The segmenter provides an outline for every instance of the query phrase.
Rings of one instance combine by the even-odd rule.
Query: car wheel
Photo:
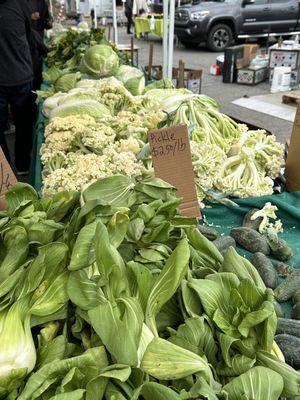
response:
[[[226,47],[230,46],[233,40],[233,34],[232,30],[228,25],[224,24],[217,24],[212,27],[208,34],[207,43],[208,48],[213,51],[216,52],[223,51]]]
[[[187,48],[194,49],[198,47],[200,43],[189,42],[184,40],[180,40],[181,43]]]

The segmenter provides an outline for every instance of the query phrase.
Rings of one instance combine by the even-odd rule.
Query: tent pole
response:
[[[170,9],[169,28],[169,37],[168,56],[168,65],[167,78],[172,79],[173,59],[174,39],[174,28],[175,8],[175,0],[170,0]]]
[[[163,0],[163,78],[167,78],[168,68],[168,12],[169,0]]]
[[[96,30],[98,26],[97,23],[97,11],[96,0],[93,1],[94,9],[94,27]]]
[[[113,26],[114,40],[114,44],[116,45],[118,44],[118,40],[117,23],[117,15],[116,4],[116,0],[112,0],[113,12]]]
[[[53,5],[52,0],[49,0],[49,8],[52,18],[54,17],[53,12]]]

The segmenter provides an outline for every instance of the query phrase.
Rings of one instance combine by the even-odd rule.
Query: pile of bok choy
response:
[[[0,214],[1,249],[0,254],[0,328],[0,399],[106,400],[163,400],[198,399],[221,400],[263,400],[296,399],[300,394],[300,373],[285,363],[279,349],[274,341],[277,319],[275,312],[273,291],[266,287],[255,268],[231,247],[223,256],[213,244],[200,233],[196,221],[178,214],[179,201],[174,188],[158,179],[150,178],[137,182],[127,176],[118,175],[93,182],[81,192],[61,192],[53,196],[40,199],[30,185],[18,184],[7,193],[7,209]]]

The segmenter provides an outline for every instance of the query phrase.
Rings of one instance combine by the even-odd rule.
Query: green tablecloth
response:
[[[227,234],[233,226],[234,227],[241,226],[243,218],[246,212],[253,208],[262,208],[266,202],[270,202],[278,207],[277,215],[282,220],[284,231],[280,236],[287,241],[294,251],[294,257],[290,260],[289,264],[294,267],[300,267],[300,192],[289,193],[285,192],[279,195],[264,196],[260,197],[234,200],[240,207],[217,205],[214,204],[211,208],[205,208],[203,212],[209,223],[213,223],[220,232]]]
[[[159,18],[160,19],[155,19],[154,29],[150,28],[151,23],[150,18],[144,17],[137,17],[135,19],[134,18],[136,38],[140,38],[142,34],[147,33],[152,33],[162,38],[163,36],[163,19]]]
[[[286,192],[279,195],[265,196],[255,198],[243,199],[239,199],[235,201],[240,206],[238,207],[219,205],[214,205],[210,208],[206,208],[202,211],[209,223],[213,225],[220,233],[228,234],[231,228],[241,226],[245,213],[254,208],[262,208],[266,202],[270,202],[278,207],[277,215],[282,220],[284,231],[280,236],[287,241],[290,247],[292,247],[294,254],[293,258],[286,263],[295,268],[300,268],[300,192],[288,193]],[[291,303],[283,303],[283,307],[286,317],[290,317]],[[238,249],[239,253],[250,258],[251,254],[242,249]],[[273,263],[276,264],[277,260],[273,260]]]
[[[42,113],[42,102],[40,102],[38,108],[38,116],[34,131],[33,144],[32,158],[31,162],[29,180],[30,184],[39,192],[42,186],[42,168],[40,156],[40,148],[44,141],[45,118]]]

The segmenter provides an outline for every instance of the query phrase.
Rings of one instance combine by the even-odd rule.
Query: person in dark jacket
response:
[[[30,46],[32,60],[34,77],[33,84],[33,90],[35,91],[40,89],[43,79],[42,75],[43,63],[43,58],[47,57],[48,52],[49,50],[42,39],[39,33],[33,29],[31,29]]]
[[[42,38],[44,38],[44,34],[45,30],[51,29],[53,24],[53,20],[51,15],[50,14],[49,10],[48,5],[45,0],[29,0],[29,4],[31,9],[32,27],[33,29],[39,33]]]
[[[31,24],[32,30],[33,43],[31,43],[31,47],[33,59],[34,76],[33,89],[35,90],[39,90],[42,83],[42,79],[43,59],[47,54],[47,50],[43,46],[44,34],[45,30],[52,28],[52,23],[53,21],[49,11],[48,5],[45,0],[28,0],[29,5],[31,10]],[[40,37],[40,41],[36,35],[37,32]]]
[[[91,9],[90,14],[92,26],[94,27],[94,24],[95,20],[94,22],[95,17],[95,13],[94,9]]]
[[[20,174],[25,174],[29,169],[32,146],[33,117],[32,114],[32,99],[33,69],[29,43],[31,34],[31,15],[27,0],[0,0],[0,145],[10,163],[11,161],[4,133],[7,127],[8,115],[8,108],[10,105],[15,126],[15,167]]]
[[[127,34],[132,34],[131,29],[132,24],[133,22],[132,17],[133,19],[133,0],[126,0],[125,5],[125,15],[127,19]]]

